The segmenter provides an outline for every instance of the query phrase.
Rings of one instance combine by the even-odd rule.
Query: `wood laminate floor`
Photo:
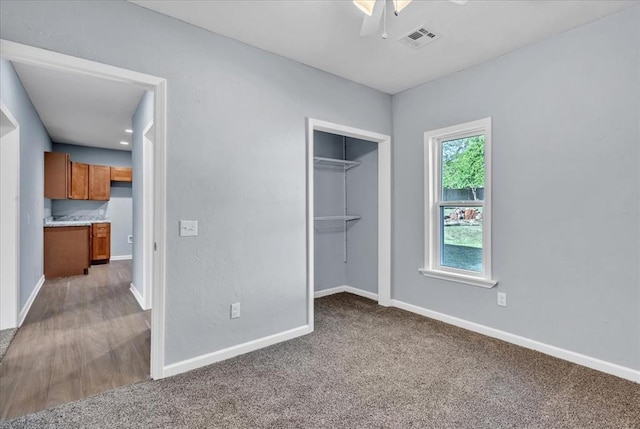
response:
[[[131,261],[115,261],[109,264],[91,267],[90,274],[46,281],[31,308],[22,326],[11,343],[0,365],[0,418],[6,420],[86,397],[118,387],[148,379],[150,362],[150,311],[142,311],[129,289],[131,280]]]

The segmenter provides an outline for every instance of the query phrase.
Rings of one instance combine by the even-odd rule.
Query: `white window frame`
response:
[[[424,267],[419,270],[425,276],[467,284],[480,287],[491,288],[496,285],[498,281],[492,279],[491,206],[492,187],[491,176],[491,148],[492,144],[491,123],[491,117],[440,129],[429,131],[424,133],[425,165],[425,253]],[[485,160],[485,178],[484,201],[442,201],[441,170],[441,156],[442,142],[474,136],[481,134],[485,136],[484,146]],[[441,231],[439,223],[439,215],[441,207],[453,206],[471,206],[483,208],[483,272],[477,272],[449,267],[441,265]]]

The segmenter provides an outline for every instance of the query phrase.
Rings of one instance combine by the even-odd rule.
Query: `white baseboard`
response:
[[[430,310],[400,301],[392,299],[391,305],[398,308],[481,334],[508,342],[528,349],[535,350],[548,355],[596,370],[622,378],[638,383],[640,383],[640,371],[564,349],[493,328]]]
[[[163,377],[169,377],[205,366],[244,354],[282,342],[287,341],[312,332],[308,324],[300,327],[283,332],[258,339],[234,346],[214,352],[165,366],[163,370]]]
[[[23,307],[20,311],[18,317],[18,327],[22,326],[23,323],[31,307],[37,296],[45,281],[44,275],[42,275],[29,297],[27,301]]]
[[[130,290],[137,301],[140,307],[144,310],[148,310],[148,308],[145,308],[144,300],[142,296],[139,292],[135,287],[133,283],[131,283],[130,286]]]
[[[131,260],[133,259],[133,255],[118,255],[116,256],[112,256],[110,257],[110,261]]]
[[[344,286],[340,286],[328,289],[318,291],[314,292],[314,298],[318,298],[334,294],[345,292],[360,296],[376,301],[378,301],[378,294],[352,287],[347,285],[342,285]]]
[[[330,295],[345,292],[345,287],[347,286],[340,286],[336,287],[313,292],[314,293],[314,298],[319,298]]]

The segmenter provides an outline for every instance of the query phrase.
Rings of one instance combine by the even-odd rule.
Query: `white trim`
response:
[[[475,332],[529,349],[538,351],[545,354],[612,375],[620,377],[640,384],[640,371],[564,349],[510,333],[486,326],[403,302],[393,299],[392,306],[455,326]]]
[[[6,105],[0,101],[1,114],[5,116],[13,128],[0,136],[0,235],[2,239],[0,243],[0,329],[17,328],[19,319],[20,283],[20,147],[20,127],[18,122]]]
[[[45,278],[43,274],[34,288],[27,301],[19,313],[19,320],[18,327],[22,326],[23,323],[27,315],[39,292],[45,282]]]
[[[314,293],[314,298],[319,298],[335,294],[346,292],[346,286],[337,286],[339,287],[335,287],[327,289],[316,291]]]
[[[133,259],[133,255],[119,255],[117,256],[112,256],[110,257],[110,261],[116,261],[127,260],[131,260]]]
[[[390,136],[311,118],[307,118],[307,193],[306,197],[307,217],[306,229],[307,235],[306,249],[307,253],[307,304],[308,324],[312,332],[314,325],[314,220],[314,162],[313,158],[314,148],[314,131],[321,131],[369,141],[378,143],[378,290],[377,299],[379,304],[383,306],[389,306],[391,301],[391,147],[391,140]]]
[[[376,301],[380,300],[378,294],[360,289],[346,285],[336,287],[322,290],[314,292],[314,298],[319,298],[331,295],[345,292],[356,295]]]
[[[166,222],[166,136],[167,108],[166,103],[167,81],[162,78],[71,56],[6,40],[0,40],[0,56],[10,61],[101,78],[124,83],[154,92],[154,161],[154,238],[156,249],[153,259],[153,302],[151,340],[151,378],[158,379],[163,378],[164,358],[165,317],[164,310],[165,299],[166,259]],[[150,246],[154,246],[153,241]]]
[[[426,269],[418,269],[418,271],[425,276],[442,280],[451,281],[464,284],[486,288],[492,288],[499,283],[495,280],[487,280],[480,278],[471,276],[467,276],[463,274],[455,274],[441,271]]]
[[[143,308],[148,309],[152,309],[153,251],[153,237],[154,233],[153,216],[153,146],[153,121],[151,121],[144,127],[142,138],[142,174],[143,178],[142,187],[142,217],[145,221],[142,227],[142,241],[143,245],[142,250],[142,293],[145,304]]]
[[[144,300],[142,296],[139,292],[135,287],[133,283],[130,283],[130,290],[133,295],[138,303],[141,309],[145,311],[149,309],[145,307],[145,305]]]
[[[424,245],[424,265],[419,271],[426,276],[468,284],[475,286],[492,287],[497,283],[492,277],[491,187],[492,189],[491,158],[492,136],[491,131],[492,121],[491,117],[430,131],[424,132],[424,230],[425,234]],[[441,141],[473,136],[481,132],[485,138],[484,144],[485,158],[485,176],[484,199],[480,201],[467,202],[443,201],[441,193]],[[482,250],[483,264],[483,271],[479,273],[442,266],[440,262],[440,248],[442,241],[440,223],[440,206],[456,205],[481,206],[483,210],[483,245]]]
[[[154,230],[154,236],[150,245],[154,250],[153,258],[152,297],[151,366],[151,376],[155,379],[162,378],[164,373],[165,308],[166,251],[165,245],[166,241],[166,148],[167,122],[167,82],[163,79],[156,88],[154,95],[154,182],[153,186],[154,204],[153,226]]]
[[[311,330],[308,324],[300,327],[254,340],[217,351],[168,365],[164,367],[163,377],[168,377],[189,371],[218,362],[286,341],[308,334]]]

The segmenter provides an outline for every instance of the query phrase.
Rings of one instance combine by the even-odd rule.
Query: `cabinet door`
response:
[[[132,182],[132,167],[111,167],[111,181],[126,182]]]
[[[111,174],[109,166],[89,165],[89,200],[110,200],[110,176]]]
[[[44,152],[44,197],[52,199],[67,199],[70,193],[69,183],[70,171],[70,165],[69,154],[65,153],[51,152]]]
[[[97,261],[98,260],[110,260],[110,224],[106,223],[92,224],[92,252],[91,260]]]
[[[72,162],[71,165],[71,188],[70,199],[76,199],[85,200],[89,198],[89,165],[87,164]]]
[[[46,279],[83,274],[90,267],[89,260],[90,251],[89,247],[90,229],[87,225],[82,227],[44,227],[44,274]]]

